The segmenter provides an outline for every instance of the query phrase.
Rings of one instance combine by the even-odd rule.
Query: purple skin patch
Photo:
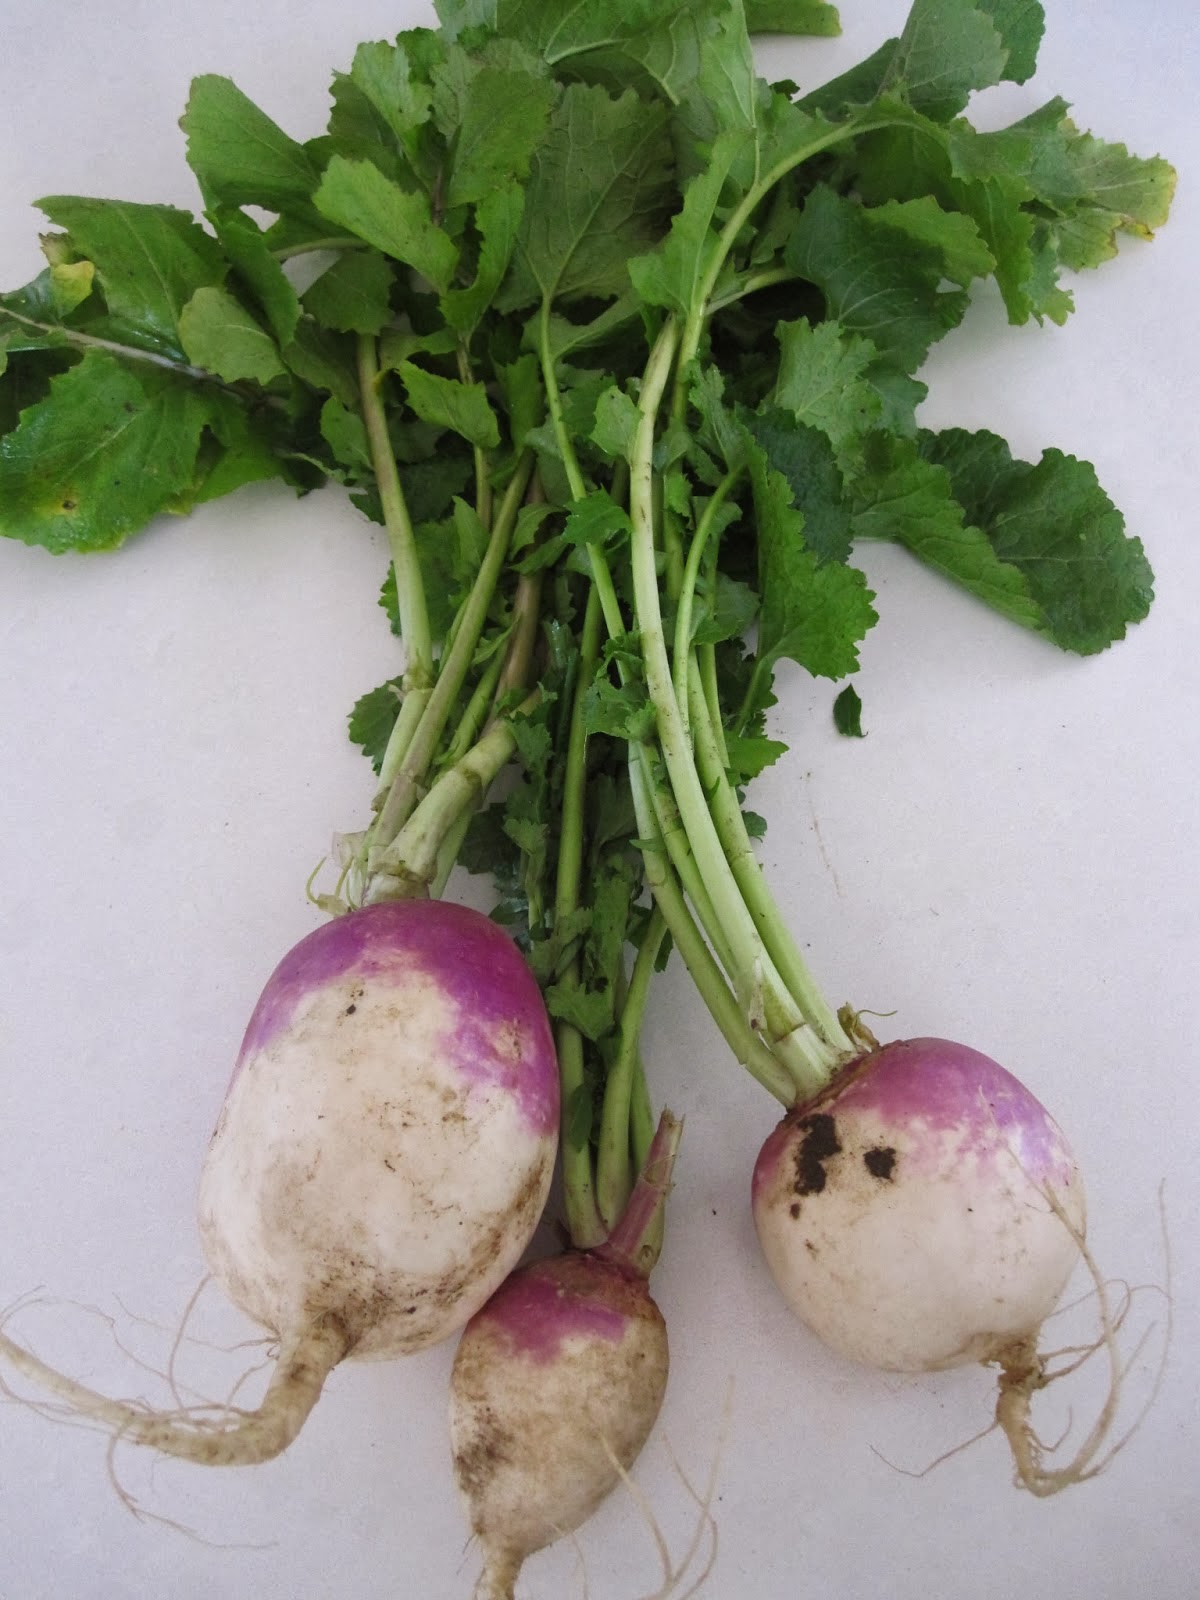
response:
[[[1077,1170],[1062,1130],[1032,1093],[994,1060],[968,1047],[944,1039],[924,1038],[892,1042],[855,1065],[844,1089],[811,1109],[829,1112],[835,1121],[841,1109],[871,1112],[906,1145],[909,1157],[926,1155],[934,1168],[945,1166],[947,1134],[959,1133],[958,1149],[986,1161],[999,1152],[1015,1151],[1032,1183],[1066,1186]],[[789,1158],[796,1136],[797,1118],[789,1115],[764,1142],[755,1167],[751,1188],[755,1199],[771,1181],[781,1160]]]
[[[467,1327],[502,1335],[515,1352],[541,1366],[556,1360],[564,1340],[574,1336],[620,1343],[632,1314],[637,1315],[637,1303],[649,1297],[644,1282],[586,1253],[571,1253],[535,1263],[512,1274]]]
[[[780,1161],[784,1159],[793,1141],[795,1123],[785,1118],[774,1128],[761,1147],[752,1175],[752,1202],[757,1203],[761,1192],[769,1186],[773,1179]]]
[[[1013,1148],[1033,1183],[1067,1184],[1075,1170],[1063,1133],[1034,1095],[994,1060],[966,1046],[940,1039],[927,1038],[895,1042],[878,1051],[873,1068],[849,1084],[837,1104],[874,1111],[885,1123],[907,1129],[916,1121],[931,1134],[962,1131],[961,1149],[984,1158],[999,1148]]]
[[[501,1086],[515,1099],[534,1131],[548,1134],[558,1126],[559,1082],[553,1038],[539,988],[511,937],[484,915],[466,907],[437,900],[382,902],[333,919],[304,937],[284,956],[266,984],[247,1026],[234,1072],[289,1025],[302,1002],[313,993],[348,976],[374,983],[402,982],[414,971],[428,978],[460,1007],[462,1018],[450,1041],[459,1070],[475,1083]]]

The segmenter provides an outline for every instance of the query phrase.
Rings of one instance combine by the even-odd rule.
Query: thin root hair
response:
[[[106,1469],[109,1482],[122,1506],[140,1524],[161,1526],[207,1548],[223,1551],[263,1551],[278,1548],[278,1541],[218,1541],[206,1537],[195,1528],[179,1520],[151,1510],[132,1493],[121,1480],[117,1469],[116,1452],[121,1441],[119,1436],[110,1435],[106,1452]]]
[[[1144,1349],[1153,1327],[1143,1335],[1128,1358],[1123,1355],[1117,1338],[1128,1314],[1134,1293],[1126,1284],[1117,1312],[1111,1303],[1109,1281],[1102,1275],[1082,1231],[1075,1226],[1048,1185],[1039,1187],[1044,1199],[1073,1239],[1092,1282],[1102,1328],[1096,1342],[1063,1367],[1048,1371],[1048,1359],[1038,1354],[1035,1337],[1017,1341],[997,1362],[1001,1370],[995,1420],[1005,1434],[1012,1453],[1017,1484],[1042,1499],[1102,1474],[1134,1435],[1161,1391],[1173,1335],[1173,1297],[1171,1291],[1171,1261],[1162,1187],[1159,1192],[1166,1280],[1163,1291],[1168,1309],[1162,1351],[1148,1397],[1124,1431],[1112,1439],[1126,1378]],[[1032,1395],[1074,1372],[1100,1349],[1107,1354],[1109,1373],[1107,1394],[1093,1425],[1070,1461],[1058,1466],[1048,1466],[1045,1458],[1060,1449],[1067,1434],[1054,1445],[1048,1445],[1039,1438],[1031,1418]]]
[[[140,1398],[113,1400],[55,1369],[9,1336],[5,1329],[13,1312],[0,1319],[0,1359],[47,1393],[49,1401],[25,1401],[0,1375],[0,1391],[55,1420],[88,1421],[117,1439],[139,1443],[168,1455],[206,1465],[245,1465],[269,1460],[280,1453],[295,1437],[316,1402],[328,1374],[348,1351],[350,1342],[341,1320],[329,1313],[282,1342],[263,1400],[253,1410],[206,1401],[159,1411]],[[167,1379],[177,1400],[180,1394],[172,1374]]]

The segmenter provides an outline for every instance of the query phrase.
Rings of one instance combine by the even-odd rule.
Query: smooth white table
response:
[[[1173,1252],[1175,1348],[1156,1404],[1105,1477],[1047,1504],[1015,1491],[1001,1440],[991,1436],[924,1476],[912,1475],[989,1422],[993,1380],[980,1370],[917,1380],[856,1371],[820,1349],[788,1316],[759,1262],[747,1205],[750,1168],[774,1109],[731,1062],[676,967],[658,987],[646,1044],[658,1095],[688,1116],[669,1244],[655,1287],[671,1326],[676,1361],[661,1425],[636,1474],[678,1556],[696,1520],[672,1458],[700,1484],[718,1451],[719,1560],[705,1592],[724,1600],[822,1594],[833,1600],[1119,1600],[1194,1596],[1200,1559],[1196,975],[1200,965],[1197,439],[1200,22],[1183,0],[1053,0],[1039,80],[997,98],[997,120],[1063,93],[1083,126],[1175,161],[1182,175],[1174,219],[1151,248],[1129,241],[1116,262],[1078,284],[1078,312],[1064,329],[1007,329],[989,295],[930,363],[926,421],[996,428],[1027,458],[1051,443],[1090,458],[1156,565],[1159,595],[1151,619],[1108,655],[1079,662],[993,617],[891,549],[864,552],[884,618],[863,651],[864,741],[832,733],[829,688],[787,675],[777,722],[793,753],[758,785],[755,805],[772,820],[763,858],[831,996],[890,1014],[880,1032],[959,1036],[1005,1061],[1040,1093],[1074,1137],[1089,1178],[1092,1247],[1106,1270],[1140,1285],[1164,1282],[1160,1183]],[[356,695],[394,672],[393,643],[374,604],[384,562],[380,541],[330,492],[301,501],[267,486],[152,531],[115,557],[60,560],[11,544],[0,561],[0,1306],[40,1288],[50,1300],[13,1324],[42,1353],[107,1392],[157,1394],[176,1325],[203,1270],[191,1215],[197,1168],[250,1004],[277,955],[316,921],[302,887],[334,829],[356,826],[371,794],[369,773],[343,734]],[[112,1467],[147,1516],[134,1521],[109,1480],[104,1437],[55,1425],[16,1404],[0,1408],[0,1594],[7,1600],[447,1600],[468,1594],[476,1566],[453,1490],[443,1419],[450,1347],[402,1363],[343,1368],[293,1451],[264,1469],[210,1473],[119,1449]],[[73,192],[195,204],[177,120],[192,74],[226,71],[297,137],[320,129],[327,79],[359,42],[426,18],[408,0],[340,5],[49,0],[35,10],[8,6],[0,113],[0,282],[12,288],[38,271],[36,195]],[[570,1545],[528,1566],[526,1596],[575,1596],[626,1600],[658,1585],[654,1543],[623,1493]],[[230,1386],[254,1352],[217,1353],[253,1333],[209,1291],[177,1360],[181,1380],[211,1392]],[[812,51],[822,78],[857,60],[899,24],[901,0],[846,0],[846,35]],[[1150,1291],[1136,1299],[1125,1344],[1149,1330],[1127,1386],[1130,1417],[1145,1398],[1161,1350],[1166,1302]],[[773,46],[773,75],[793,71],[795,51]],[[1067,1419],[1051,1396],[1047,1434]],[[1082,1382],[1076,1423],[1097,1391]]]

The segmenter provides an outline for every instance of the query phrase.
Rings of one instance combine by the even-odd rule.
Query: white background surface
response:
[[[1089,458],[1152,555],[1160,591],[1152,616],[1119,649],[1082,663],[1008,626],[886,549],[866,554],[883,619],[863,650],[864,742],[830,732],[828,686],[786,679],[778,726],[794,751],[756,790],[771,827],[764,858],[831,997],[895,1014],[880,1031],[956,1035],[1005,1061],[1043,1097],[1072,1135],[1089,1178],[1092,1247],[1107,1271],[1142,1284],[1164,1280],[1159,1183],[1173,1248],[1175,1335],[1159,1401],[1104,1477],[1046,1504],[1014,1490],[1002,1441],[992,1435],[923,1477],[908,1475],[987,1425],[993,1380],[980,1369],[920,1380],[870,1375],[829,1356],[789,1318],[760,1265],[747,1208],[749,1170],[774,1108],[734,1067],[676,969],[659,985],[647,1040],[657,1093],[689,1118],[668,1250],[655,1281],[676,1358],[663,1418],[637,1474],[678,1554],[695,1520],[667,1450],[703,1479],[732,1393],[714,1506],[721,1539],[709,1595],[1088,1600],[1185,1600],[1200,1584],[1195,1000],[1200,942],[1195,792],[1200,775],[1196,430],[1200,25],[1184,0],[1053,0],[1038,81],[997,101],[1007,117],[1061,92],[1081,124],[1181,168],[1174,220],[1078,286],[1078,312],[1065,329],[1007,329],[989,296],[931,361],[927,421],[996,428],[1027,458],[1051,443]],[[190,1214],[198,1165],[249,1007],[278,954],[316,922],[302,885],[333,832],[363,819],[371,777],[342,731],[352,700],[396,669],[375,597],[384,566],[379,541],[330,492],[301,502],[269,486],[153,531],[116,556],[59,560],[13,545],[0,558],[0,1305],[40,1287],[59,1302],[21,1313],[14,1332],[96,1387],[163,1396],[122,1347],[160,1370],[202,1265]],[[112,1465],[149,1517],[133,1518],[112,1487],[103,1438],[0,1405],[0,1600],[396,1600],[466,1596],[477,1567],[453,1489],[443,1422],[449,1346],[401,1364],[342,1368],[296,1447],[277,1464],[210,1473],[120,1449]],[[177,122],[192,74],[224,71],[298,138],[321,129],[328,76],[363,38],[387,37],[426,13],[377,0],[318,7],[273,0],[6,3],[0,107],[0,283],[13,288],[39,271],[37,195],[76,192],[195,204]],[[657,1587],[655,1550],[628,1495],[620,1494],[584,1529],[579,1548],[594,1600],[624,1600]],[[771,69],[815,82],[861,58],[900,23],[900,0],[847,0],[843,39],[772,54]],[[1161,1349],[1165,1303],[1150,1293],[1135,1304],[1126,1344],[1151,1331],[1128,1385],[1133,1415]],[[522,1594],[544,1600],[583,1593],[577,1554],[568,1547],[529,1564]],[[179,1358],[187,1381],[220,1391],[249,1360],[189,1344]],[[210,1290],[194,1331],[229,1344],[249,1333]],[[1047,1399],[1050,1435],[1067,1412]],[[1077,1426],[1095,1388],[1075,1393]]]

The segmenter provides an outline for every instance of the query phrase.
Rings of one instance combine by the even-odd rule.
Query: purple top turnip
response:
[[[658,1417],[668,1377],[667,1324],[649,1292],[647,1277],[657,1255],[655,1240],[682,1126],[666,1112],[624,1214],[605,1245],[534,1263],[515,1272],[467,1326],[459,1345],[451,1380],[450,1428],[455,1475],[485,1560],[475,1600],[511,1600],[517,1575],[526,1557],[582,1525],[631,1467]]]
[[[1085,1203],[1079,1171],[1060,1128],[1030,1092],[989,1057],[943,1039],[894,1042],[861,1059],[819,1100],[789,1113],[763,1145],[753,1177],[753,1209],[758,1236],[772,1274],[792,1309],[829,1345],[855,1360],[890,1370],[929,1371],[965,1363],[999,1361],[1020,1341],[1034,1341],[1078,1261]]]
[[[245,1464],[276,1455],[296,1436],[332,1367],[345,1357],[392,1357],[424,1348],[458,1330],[516,1264],[534,1231],[548,1193],[557,1144],[558,1074],[549,1024],[538,987],[508,935],[481,913],[441,902],[407,901],[376,905],[334,920],[305,937],[276,967],[254,1010],[203,1169],[198,1208],[201,1239],[212,1271],[232,1300],[280,1341],[270,1389],[257,1411],[167,1415],[103,1398],[57,1373],[2,1334],[0,1350],[12,1365],[121,1436],[182,1457],[211,1464]]]

